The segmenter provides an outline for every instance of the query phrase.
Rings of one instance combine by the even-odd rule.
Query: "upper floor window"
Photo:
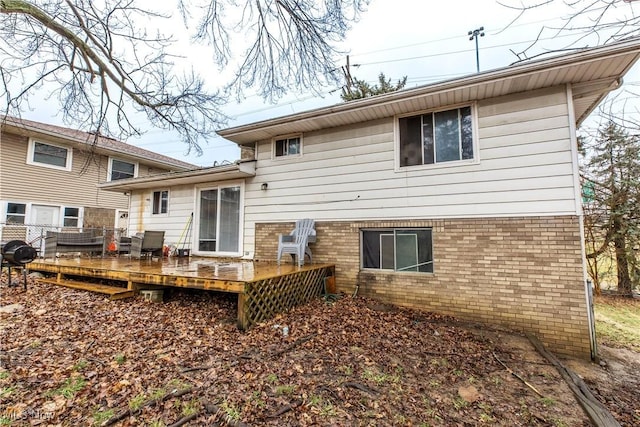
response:
[[[294,137],[289,137],[275,140],[275,157],[296,156],[301,154],[301,136],[296,136]]]
[[[5,218],[6,224],[25,224],[26,212],[26,204],[21,203],[17,203],[7,202],[6,220]]]
[[[474,159],[473,124],[471,107],[467,106],[450,110],[434,112],[412,116],[399,118],[398,122],[399,134],[400,167],[428,164],[432,164]]]
[[[37,165],[70,171],[72,162],[72,150],[69,148],[42,142],[30,139],[29,143],[27,164]]]
[[[110,159],[109,170],[109,180],[112,181],[123,179],[132,178],[137,175],[137,165],[134,163],[124,161],[115,159]]]
[[[166,214],[168,211],[168,197],[169,193],[168,190],[164,190],[160,191],[153,191],[153,206],[152,210],[153,214]]]

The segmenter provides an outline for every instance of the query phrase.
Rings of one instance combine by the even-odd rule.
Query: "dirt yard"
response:
[[[507,331],[459,322],[452,318],[383,305],[368,299],[345,296],[332,300],[320,299],[243,333],[235,327],[235,301],[231,296],[200,292],[175,291],[159,304],[138,298],[109,302],[105,296],[32,282],[27,291],[0,285],[1,366],[0,371],[0,425],[120,426],[241,425],[308,426],[464,426],[487,425],[522,426],[587,426],[592,425],[553,366],[540,356],[525,337]],[[601,346],[602,365],[574,360],[562,360],[579,374],[623,426],[640,425],[640,356],[634,351]]]

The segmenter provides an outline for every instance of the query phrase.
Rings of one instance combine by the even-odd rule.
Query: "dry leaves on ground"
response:
[[[559,376],[522,337],[484,327],[477,328],[443,316],[383,305],[367,299],[344,296],[334,301],[316,300],[242,333],[235,327],[236,301],[233,295],[175,289],[162,303],[152,303],[139,298],[111,302],[101,295],[32,282],[26,290],[1,286],[0,306],[16,308],[0,315],[2,329],[0,387],[5,422],[70,426],[85,425],[236,425],[367,425],[378,426],[463,425],[590,425]],[[504,368],[499,360],[540,391],[542,398]]]

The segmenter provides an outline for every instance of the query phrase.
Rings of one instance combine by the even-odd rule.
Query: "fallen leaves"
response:
[[[235,318],[237,302],[233,295],[175,289],[165,303],[152,303],[139,298],[111,302],[98,294],[33,283],[25,293],[21,288],[1,288],[0,305],[21,304],[23,309],[2,313],[2,364],[0,382],[5,407],[48,413],[47,422],[54,425],[212,425],[216,423],[230,425],[473,425],[491,421],[506,425],[546,424],[589,425],[552,369],[543,364],[531,366],[521,361],[534,359],[535,351],[522,358],[486,328],[474,331],[448,317],[383,305],[367,299],[345,297],[327,304],[321,298],[242,333],[229,319]],[[554,406],[548,407],[521,382],[513,379],[493,357],[494,352],[549,396],[556,398]],[[280,324],[289,327],[286,336]]]

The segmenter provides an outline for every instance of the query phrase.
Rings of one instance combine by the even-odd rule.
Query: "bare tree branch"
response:
[[[139,24],[170,17],[138,6],[135,0],[105,0],[101,2],[86,0],[0,0],[0,95],[8,101],[4,114],[20,115],[36,92],[46,91],[48,99],[58,102],[65,122],[82,129],[123,139],[141,133],[143,125],[134,122],[135,112],[142,113],[153,126],[178,131],[190,150],[202,153],[201,145],[227,118],[220,109],[232,92],[239,98],[247,88],[256,87],[263,97],[273,100],[292,88],[317,89],[335,79],[336,42],[344,38],[349,23],[355,20],[369,0],[251,0],[241,5],[234,0],[210,0],[199,6],[179,0],[178,5],[185,24],[198,21],[191,42],[207,44],[211,50],[211,59],[222,69],[233,62],[239,65],[229,84],[215,82],[220,90],[211,90],[194,70],[185,66],[185,58],[171,55],[169,49],[175,48],[176,39]],[[232,56],[243,50],[240,61]]]
[[[544,25],[535,40],[519,52],[511,51],[520,60],[529,59],[535,57],[529,53],[533,47],[538,45],[542,36],[551,33],[550,37],[556,39],[560,35],[569,33],[575,35],[569,43],[558,50],[549,51],[535,56],[583,47],[587,40],[596,40],[596,44],[605,44],[640,35],[640,7],[626,0],[512,0],[503,0],[498,3],[506,8],[516,11],[518,13],[502,31],[512,26],[530,12],[537,9],[543,10],[553,5],[561,5],[566,13],[561,20],[561,24],[557,26]]]

